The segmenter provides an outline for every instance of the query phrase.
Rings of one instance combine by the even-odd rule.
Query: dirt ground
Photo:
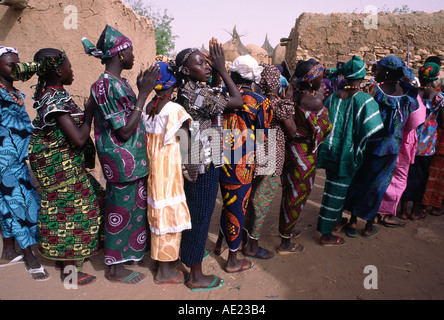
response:
[[[348,238],[342,230],[339,234],[345,238],[346,243],[340,247],[323,247],[318,244],[319,234],[316,230],[316,226],[325,178],[324,170],[319,170],[316,177],[314,189],[300,217],[296,228],[302,230],[302,235],[296,240],[304,245],[305,250],[300,254],[281,256],[277,254],[270,260],[255,260],[255,265],[253,269],[237,274],[226,274],[222,268],[228,254],[226,250],[220,257],[214,255],[212,251],[217,238],[220,211],[222,200],[218,198],[207,244],[207,248],[211,251],[210,256],[203,261],[205,273],[219,275],[225,279],[225,286],[214,291],[192,292],[183,285],[156,285],[152,280],[153,261],[147,256],[143,259],[144,265],[132,267],[147,274],[147,280],[139,285],[131,285],[110,283],[104,276],[105,266],[103,262],[103,255],[98,255],[85,264],[84,271],[96,275],[99,280],[94,284],[76,289],[65,289],[60,280],[60,271],[55,270],[54,263],[37,254],[38,258],[52,276],[50,280],[43,282],[35,282],[24,272],[24,263],[0,268],[0,299],[5,300],[196,300],[260,300],[265,301],[292,300],[444,300],[444,217],[427,216],[425,220],[410,222],[404,228],[390,228],[379,225],[380,233],[368,240],[359,235],[355,238]],[[280,195],[280,190],[265,221],[260,244],[266,248],[275,251],[280,241],[277,232]],[[376,277],[371,283],[374,288],[366,289],[364,285],[367,277]],[[189,270],[180,263],[175,263],[176,268],[184,271]],[[363,271],[368,264],[376,267],[369,273]],[[358,227],[363,228],[364,222],[360,219]]]

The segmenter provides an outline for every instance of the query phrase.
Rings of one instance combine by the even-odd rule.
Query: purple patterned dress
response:
[[[103,73],[90,89],[97,105],[95,110],[94,125],[96,148],[106,182],[105,238],[105,263],[109,265],[121,263],[128,261],[138,261],[142,259],[147,250],[147,217],[146,178],[149,172],[146,145],[145,127],[141,120],[134,133],[127,142],[120,140],[116,131],[126,125],[129,116],[136,101],[136,96],[126,79],[122,81],[107,73]]]

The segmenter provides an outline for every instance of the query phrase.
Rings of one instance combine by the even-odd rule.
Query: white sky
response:
[[[141,0],[146,4],[151,4],[155,9],[166,10],[168,15],[174,18],[172,25],[173,35],[178,35],[174,51],[177,53],[188,47],[201,47],[203,43],[208,49],[208,40],[214,36],[223,44],[232,37],[227,31],[231,33],[235,25],[244,45],[252,43],[262,47],[267,33],[272,48],[278,44],[280,38],[288,36],[298,17],[304,12],[321,13],[344,12],[364,12],[367,6],[374,6],[380,11],[391,10],[407,5],[411,10],[416,11],[434,12],[444,10],[444,0],[359,0],[355,1],[337,0],[225,0],[166,0],[162,1],[150,0]]]

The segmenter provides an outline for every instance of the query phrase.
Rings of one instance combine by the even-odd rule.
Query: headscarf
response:
[[[305,75],[299,78],[297,78],[297,81],[298,83],[307,82],[307,83],[317,78],[322,75],[323,75],[324,71],[324,68],[322,64],[318,62],[314,59],[309,59],[308,61],[314,62],[317,64],[311,68]]]
[[[419,70],[418,74],[419,78],[425,79],[426,80],[433,81],[437,80],[440,73],[440,66],[436,63],[432,62],[428,62],[423,65]]]
[[[62,62],[66,59],[66,55],[65,51],[61,50],[60,53],[55,56],[48,56],[37,62],[33,61],[32,62],[20,63],[15,64],[12,69],[11,75],[15,78],[22,81],[27,81],[36,73],[39,78],[44,78],[60,66]]]
[[[173,73],[169,68],[168,64],[164,62],[159,62],[155,64],[160,67],[159,72],[159,73],[155,88],[156,91],[166,90],[172,87],[176,82],[177,81]]]
[[[0,56],[2,56],[3,54],[10,53],[14,53],[18,55],[16,56],[19,56],[18,52],[15,48],[11,47],[8,47],[0,46]]]
[[[86,53],[100,59],[103,65],[106,58],[110,58],[114,56],[119,52],[124,50],[132,46],[132,41],[116,29],[108,25],[106,25],[102,33],[101,37],[104,36],[104,46],[103,51],[97,48],[97,45],[95,46],[85,37],[81,39],[83,45]]]
[[[394,70],[402,69],[404,75],[410,79],[415,81],[415,76],[413,72],[410,68],[408,68],[404,61],[398,57],[390,55],[386,56],[377,62],[379,64],[388,69],[391,70],[396,71]]]
[[[366,75],[367,74],[364,60],[362,59],[358,56],[354,55],[351,60],[344,64],[343,69],[343,73],[346,79],[354,80],[359,79],[363,79]]]
[[[237,57],[229,67],[229,71],[238,73],[242,78],[257,83],[259,83],[261,79],[261,74],[264,68],[258,64],[258,63],[251,55],[247,54],[242,56]]]
[[[259,83],[258,83],[261,88],[265,94],[272,92],[273,92],[277,89],[280,88],[280,80],[281,74],[279,70],[276,66],[268,64],[262,63],[259,65],[262,66],[263,70],[261,74],[261,78]]]

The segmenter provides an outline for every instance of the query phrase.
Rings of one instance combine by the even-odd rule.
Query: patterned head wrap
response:
[[[61,50],[60,53],[55,56],[46,56],[41,60],[37,62],[34,61],[25,63],[16,63],[12,69],[11,75],[15,78],[22,81],[26,81],[30,79],[34,74],[37,74],[39,78],[44,78],[56,69],[67,57],[65,51]]]
[[[324,68],[322,64],[317,62],[315,59],[310,59],[307,61],[311,61],[316,63],[316,65],[311,69],[303,76],[299,78],[297,78],[297,81],[298,83],[307,82],[307,83],[323,75],[324,71]]]
[[[2,56],[3,54],[10,53],[14,53],[18,55],[16,56],[19,56],[18,52],[15,48],[11,47],[8,47],[0,46],[0,56]]]
[[[259,83],[261,79],[261,74],[264,68],[258,64],[258,63],[251,55],[247,54],[242,56],[237,57],[229,67],[229,71],[238,73],[242,78],[257,83]]]
[[[131,40],[121,33],[116,29],[108,25],[107,24],[100,37],[104,37],[103,51],[99,49],[95,46],[85,37],[81,39],[83,45],[86,53],[100,59],[103,65],[105,59],[110,58],[114,56],[119,52],[124,50],[132,46]]]
[[[262,89],[264,93],[268,93],[273,92],[277,89],[280,88],[280,83],[281,73],[277,67],[273,65],[262,63],[259,65],[262,66],[263,70],[261,74],[261,79],[259,83],[259,85]]]
[[[160,67],[159,72],[159,73],[155,88],[156,91],[166,90],[172,87],[176,82],[177,81],[173,73],[169,68],[168,64],[163,62],[159,62],[155,64]]]
[[[437,80],[440,73],[440,67],[437,63],[431,62],[427,62],[429,63],[426,63],[420,68],[418,73],[419,77],[426,80],[433,81]]]
[[[414,81],[415,77],[413,71],[409,68],[408,68],[403,60],[398,57],[389,55],[385,57],[378,61],[378,64],[390,70],[395,70],[402,69],[403,75],[404,75],[410,79]]]

